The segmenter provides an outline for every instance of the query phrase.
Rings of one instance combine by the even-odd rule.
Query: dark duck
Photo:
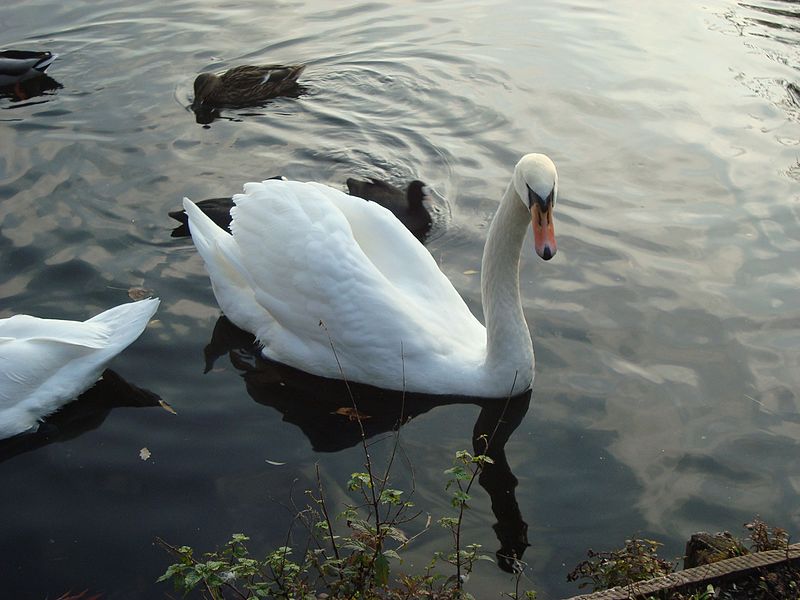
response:
[[[194,82],[194,100],[192,106],[193,110],[221,108],[238,108],[258,105],[269,99],[296,91],[298,86],[297,80],[306,66],[302,65],[245,65],[235,67],[221,74],[205,73],[198,75]]]
[[[428,199],[426,184],[418,180],[411,181],[404,191],[384,181],[372,177],[368,182],[349,178],[346,183],[350,194],[377,203],[391,211],[417,238],[423,241],[430,229],[432,222],[430,214],[423,201]],[[197,206],[220,227],[228,230],[232,219],[230,211],[234,204],[232,197],[220,197],[207,199],[197,202]],[[168,212],[170,217],[182,223],[172,231],[172,237],[186,237],[191,235],[188,227],[186,213],[182,210]],[[284,179],[280,175],[270,179]]]

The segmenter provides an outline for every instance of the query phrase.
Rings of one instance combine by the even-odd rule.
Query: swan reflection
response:
[[[369,386],[313,376],[293,368],[264,359],[254,336],[240,329],[223,316],[216,322],[211,340],[205,349],[205,372],[211,371],[216,360],[227,354],[233,366],[241,372],[248,394],[258,403],[278,410],[285,421],[298,427],[308,439],[316,452],[336,452],[361,443],[361,426],[367,438],[391,431],[438,406],[467,403],[480,406],[481,410],[473,429],[472,442],[474,452],[488,455],[495,463],[486,465],[478,481],[490,496],[492,511],[498,521],[492,526],[501,545],[496,554],[499,568],[512,573],[519,568],[519,561],[528,545],[527,528],[515,496],[518,481],[511,471],[505,452],[506,443],[522,421],[529,407],[531,396],[530,391],[506,401],[414,394],[385,390]]]
[[[161,404],[160,396],[131,384],[111,369],[106,369],[99,380],[95,384],[76,399],[42,421],[36,431],[23,433],[0,441],[0,462],[56,442],[65,442],[101,426],[113,408],[122,407],[155,407]]]

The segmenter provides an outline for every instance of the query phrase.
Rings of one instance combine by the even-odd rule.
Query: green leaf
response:
[[[166,581],[171,579],[177,575],[181,575],[186,569],[185,565],[179,564],[174,564],[169,566],[165,573],[158,578],[156,582],[161,582]]]
[[[444,471],[445,474],[450,475],[457,480],[468,480],[473,476],[462,466],[458,465]]]
[[[374,563],[375,581],[378,586],[384,587],[388,585],[389,575],[389,564],[388,560],[384,554],[378,554]]]
[[[470,496],[465,492],[459,490],[454,492],[451,500],[451,504],[456,508],[466,504],[470,500]]]
[[[380,501],[385,504],[400,505],[400,496],[404,493],[400,490],[392,489],[386,489],[381,492]]]
[[[407,537],[402,531],[395,527],[384,527],[383,532],[391,538],[402,543],[409,541]]]
[[[184,579],[184,585],[185,589],[190,590],[194,589],[197,584],[203,579],[201,574],[196,571],[191,571],[187,573]]]
[[[348,489],[351,491],[355,491],[365,488],[372,488],[372,483],[369,474],[361,472],[351,473],[351,477],[348,483]]]

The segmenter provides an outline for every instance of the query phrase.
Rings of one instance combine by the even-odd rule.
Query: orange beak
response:
[[[549,260],[557,253],[557,247],[554,230],[553,217],[553,206],[552,202],[548,202],[546,211],[542,211],[539,203],[534,202],[530,209],[535,248],[537,254],[545,260]]]

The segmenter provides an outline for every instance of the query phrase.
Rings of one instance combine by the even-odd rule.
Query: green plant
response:
[[[470,499],[469,492],[476,479],[486,464],[493,464],[494,460],[483,454],[474,456],[464,449],[456,453],[454,466],[444,471],[450,478],[447,482],[445,489],[451,491],[451,505],[459,511],[456,517],[444,517],[438,520],[440,525],[450,530],[453,538],[453,546],[455,551],[446,557],[447,562],[455,566],[456,570],[456,586],[460,590],[463,583],[473,569],[476,560],[488,560],[494,562],[487,556],[479,553],[480,545],[472,544],[462,548],[461,531],[465,510],[469,508],[467,503]]]
[[[778,527],[771,527],[758,516],[755,516],[753,520],[743,526],[750,532],[748,536],[752,543],[751,549],[757,552],[775,550],[787,550],[789,543],[789,535],[787,531]]]
[[[657,550],[662,544],[652,540],[633,537],[625,542],[623,549],[607,552],[596,552],[590,549],[587,554],[589,558],[579,563],[567,577],[568,581],[580,581],[579,587],[590,585],[596,591],[618,586],[628,587],[637,582],[673,573],[676,565],[658,557]]]
[[[243,534],[235,534],[221,549],[196,557],[194,549],[188,546],[175,547],[158,538],[156,542],[178,558],[157,581],[171,581],[177,590],[185,594],[196,591],[213,600],[262,598],[315,599],[322,590],[331,598],[355,598],[396,600],[418,598],[437,600],[471,599],[462,587],[478,560],[493,560],[481,554],[478,544],[464,545],[461,536],[463,518],[468,506],[470,488],[485,464],[492,463],[490,458],[460,450],[455,457],[455,466],[444,472],[450,477],[445,488],[452,490],[451,503],[457,515],[440,519],[438,523],[450,530],[453,537],[453,550],[446,554],[437,551],[420,574],[398,573],[392,577],[390,561],[400,561],[402,551],[429,527],[430,517],[422,531],[410,538],[400,529],[401,525],[419,517],[421,513],[407,514],[413,505],[400,490],[389,487],[388,475],[375,477],[370,459],[366,463],[366,471],[352,473],[347,487],[359,500],[359,504],[349,505],[332,521],[318,470],[316,491],[306,490],[311,503],[297,514],[297,520],[308,529],[310,547],[298,558],[294,558],[295,550],[287,545],[274,550],[261,559],[253,558],[246,545],[249,538]],[[535,592],[528,591],[521,597],[518,589],[506,597],[535,599]],[[347,533],[338,536],[334,531],[334,522],[344,523]],[[455,567],[455,574],[449,576],[441,572],[440,564]]]

